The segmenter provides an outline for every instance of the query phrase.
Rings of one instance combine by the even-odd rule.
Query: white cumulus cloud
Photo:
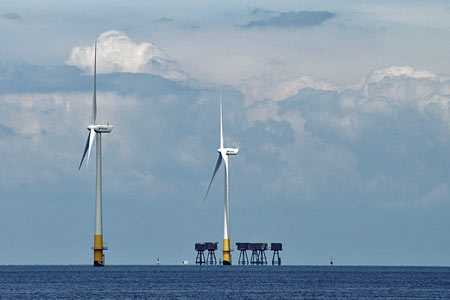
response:
[[[268,98],[278,101],[296,95],[298,91],[304,88],[309,88],[317,90],[337,90],[337,87],[330,83],[329,82],[317,80],[307,75],[302,75],[298,77],[283,81],[275,81],[271,75],[263,74],[262,76],[249,78],[242,81],[238,89],[246,95],[248,104],[261,99]]]
[[[114,30],[110,30],[101,34],[97,41],[97,72],[100,73],[126,72],[131,73],[146,73],[158,75],[173,80],[182,80],[188,78],[185,72],[181,71],[176,61],[174,60],[160,48],[148,42],[137,44],[122,32]],[[94,44],[86,46],[73,46],[69,59],[66,62],[66,64],[75,66],[93,73],[94,48]]]
[[[302,75],[302,76],[290,80],[277,85],[270,95],[273,100],[279,100],[293,96],[301,89],[306,88],[311,88],[317,90],[338,90],[335,86],[330,83],[323,81],[318,81],[307,75]]]
[[[275,80],[272,75],[266,74],[259,76],[252,77],[242,81],[237,88],[246,96],[247,101],[247,105],[268,98],[277,101],[282,101],[297,94],[301,89],[308,88],[315,90],[340,92],[349,91],[353,91],[362,96],[374,99],[378,97],[386,98],[382,101],[387,101],[387,99],[398,101],[409,101],[418,98],[422,98],[433,93],[450,94],[450,77],[435,74],[425,69],[420,69],[409,66],[400,66],[394,65],[388,67],[375,70],[365,76],[357,84],[346,86],[337,86],[327,81],[319,80],[308,75],[304,75],[281,81]]]
[[[366,77],[361,80],[354,88],[360,90],[362,95],[369,97],[381,96],[399,100],[411,100],[416,97],[420,97],[421,98],[435,92],[446,94],[450,92],[449,87],[449,78],[445,76],[440,76],[424,69],[418,69],[408,66],[391,66],[386,68],[376,70],[372,72]]]
[[[367,79],[367,82],[378,82],[382,80],[386,77],[398,77],[403,76],[412,78],[417,79],[436,79],[438,76],[432,73],[427,70],[421,69],[415,69],[409,66],[394,66],[396,65],[385,68],[373,71]]]

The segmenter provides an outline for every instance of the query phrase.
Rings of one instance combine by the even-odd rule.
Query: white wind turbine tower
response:
[[[222,102],[221,91],[220,94],[220,146],[218,150],[219,154],[217,162],[210,182],[206,193],[204,199],[205,201],[209,192],[211,185],[216,174],[223,160],[224,161],[225,169],[225,177],[224,200],[224,230],[223,253],[223,265],[231,265],[230,245],[229,232],[229,164],[228,155],[236,155],[240,149],[230,148],[224,148],[223,141],[223,123]]]
[[[102,156],[101,143],[101,133],[110,133],[114,127],[110,125],[102,125],[96,124],[97,107],[96,98],[96,62],[97,42],[95,43],[94,60],[94,89],[92,110],[91,123],[87,128],[89,132],[86,144],[79,167],[80,169],[87,153],[86,168],[87,170],[91,150],[94,139],[96,136],[96,208],[95,221],[94,252],[94,266],[104,266],[104,257],[103,250],[107,250],[107,248],[103,246],[102,221],[102,175],[101,160]]]

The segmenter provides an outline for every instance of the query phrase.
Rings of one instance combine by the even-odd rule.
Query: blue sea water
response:
[[[450,299],[450,267],[376,267],[364,266],[360,267],[334,266],[172,266],[107,266],[103,268],[95,268],[91,266],[0,266],[0,299],[397,299]]]

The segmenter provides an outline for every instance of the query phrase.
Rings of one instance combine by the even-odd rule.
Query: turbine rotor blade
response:
[[[90,136],[90,132],[89,132],[85,147],[81,160],[81,161],[79,165],[79,171],[81,167],[84,159],[88,150],[89,146]]]
[[[223,148],[223,116],[222,116],[223,114],[222,109],[223,111],[222,104],[222,97],[221,88],[220,91],[220,148]]]
[[[89,161],[91,151],[94,138],[95,138],[96,133],[94,129],[90,129],[89,143],[88,152],[87,150],[88,155],[86,165],[86,169],[87,169]]]
[[[215,166],[215,168],[211,179],[206,193],[204,198],[203,201],[206,201],[207,196],[209,192],[211,186],[214,178],[217,172],[220,167],[221,163],[223,159],[222,160],[222,155],[223,154],[219,153],[219,156]]]
[[[93,102],[92,111],[91,124],[95,124],[96,120],[97,111],[96,90],[96,60],[97,44],[97,40],[95,44],[94,64],[94,85]]]

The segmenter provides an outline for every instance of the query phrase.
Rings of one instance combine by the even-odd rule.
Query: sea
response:
[[[415,299],[427,300],[434,299],[450,299],[450,267],[329,266],[175,266],[153,265],[155,266],[106,266],[102,268],[95,268],[91,266],[0,266],[0,299],[218,299],[291,299],[400,299],[404,300]]]

